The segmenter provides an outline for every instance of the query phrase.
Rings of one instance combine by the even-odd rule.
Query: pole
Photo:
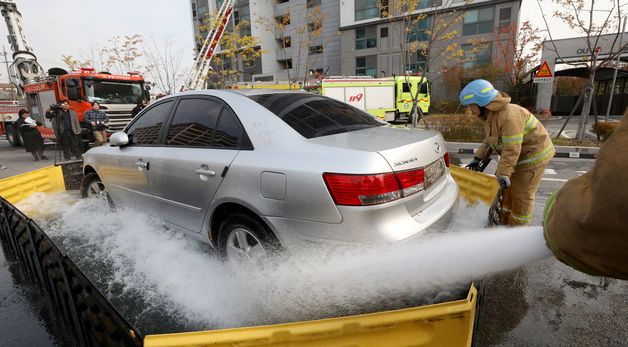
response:
[[[611,89],[608,103],[606,113],[606,122],[610,114],[611,107],[613,99],[615,86],[620,62],[620,59],[623,52],[623,37],[626,30],[626,22],[628,21],[628,17],[624,16],[623,19],[624,19],[623,24],[621,36],[619,41],[619,45],[620,51],[618,52],[616,64],[613,77]]]

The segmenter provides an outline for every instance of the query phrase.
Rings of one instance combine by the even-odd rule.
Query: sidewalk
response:
[[[596,159],[599,151],[599,147],[588,147],[566,146],[555,146],[556,151],[555,158],[567,158],[590,159]],[[453,142],[447,142],[447,147],[449,152],[463,154],[474,154],[477,150],[479,143]]]

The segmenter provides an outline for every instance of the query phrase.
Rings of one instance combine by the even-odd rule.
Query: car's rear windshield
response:
[[[312,138],[381,126],[387,123],[374,117],[367,113],[339,101],[318,95],[303,93],[278,93],[272,94],[249,95],[247,96],[269,110],[306,138]]]

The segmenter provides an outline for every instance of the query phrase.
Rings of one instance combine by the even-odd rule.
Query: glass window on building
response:
[[[311,32],[317,31],[321,29],[322,27],[322,20],[317,20],[317,21],[309,23],[308,24],[308,31]]]
[[[409,73],[417,73],[426,71],[427,66],[427,62],[425,54],[426,53],[422,50],[417,50],[416,54],[413,55],[411,59],[415,60],[409,64],[408,63],[405,67],[405,71]]]
[[[321,5],[321,0],[307,0],[307,8],[310,8],[315,7]]]
[[[369,76],[376,77],[377,73],[377,55],[369,55],[371,56],[356,57],[356,76]]]
[[[494,28],[494,7],[487,7],[483,8],[465,11],[464,15],[463,26],[463,35],[473,35],[478,34],[489,33],[493,32]]]
[[[309,54],[311,55],[323,53],[323,46],[321,45],[316,45],[318,46],[313,46],[309,47]]]
[[[275,18],[278,24],[285,25],[290,25],[290,13],[286,13],[286,14],[280,16],[276,16]]]
[[[369,48],[373,48],[377,47],[377,26],[367,26],[369,27],[357,28],[355,31],[356,34],[355,47],[356,50]]]
[[[464,53],[463,56],[463,67],[466,69],[471,69],[490,64],[492,60],[492,41],[487,43],[479,44],[468,44],[460,45]]]
[[[499,12],[499,17],[498,32],[503,33],[508,31],[510,27],[511,17],[511,7],[506,7],[508,8],[501,8]]]
[[[373,18],[377,18],[381,15],[378,6],[378,0],[355,0],[355,21],[363,20]]]
[[[408,34],[408,42],[421,41],[425,41],[429,39],[429,34],[426,32],[430,29],[431,17],[427,17],[421,20],[417,20],[413,26]]]
[[[281,38],[278,40],[282,48],[283,47],[287,48],[291,47],[291,37],[289,36],[283,36],[285,37]]]
[[[413,11],[434,7],[441,6],[442,4],[442,0],[416,0],[416,2],[411,1],[404,4],[404,12],[408,12],[410,10],[409,6],[414,5]]]

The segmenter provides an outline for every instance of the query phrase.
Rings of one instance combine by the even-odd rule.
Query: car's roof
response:
[[[235,89],[231,91],[247,96],[253,95],[272,94],[301,94],[305,92],[306,91],[296,90],[286,90],[266,89]]]
[[[193,90],[175,93],[158,99],[159,101],[179,96],[192,95],[208,95],[217,96],[234,95],[232,94],[247,96],[255,95],[274,94],[300,94],[305,93],[305,91],[297,90],[287,90],[265,89],[203,89],[199,90]]]

